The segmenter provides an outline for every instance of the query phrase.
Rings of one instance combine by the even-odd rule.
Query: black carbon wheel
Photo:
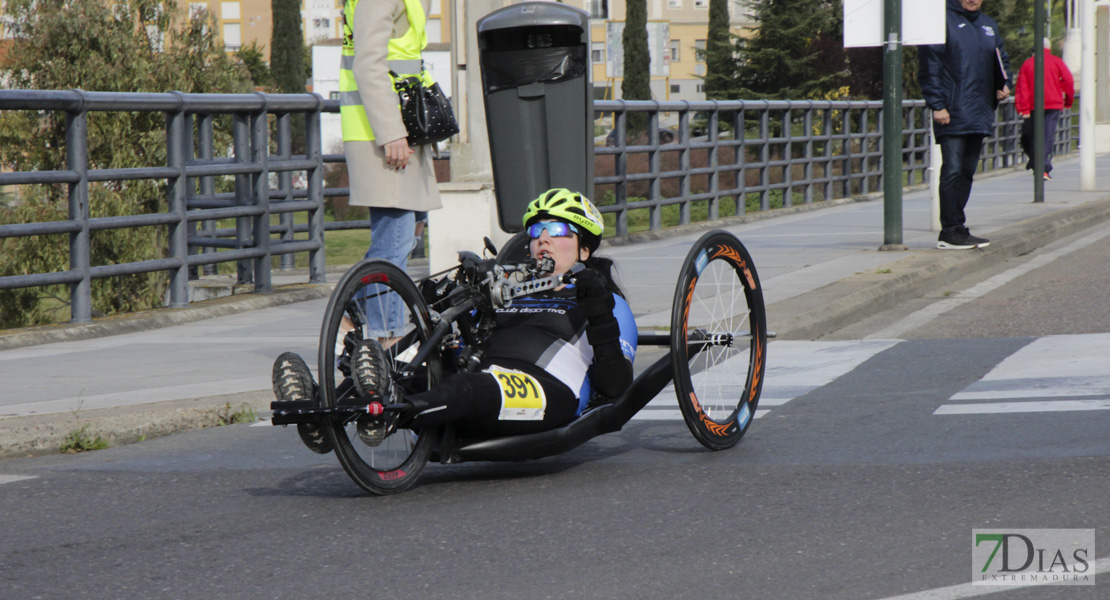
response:
[[[764,301],[756,270],[748,252],[737,238],[728,232],[717,230],[705,234],[691,249],[682,265],[672,307],[671,324],[671,348],[674,358],[674,385],[683,417],[694,436],[702,444],[712,450],[728,449],[738,443],[750,425],[757,407],[766,367],[767,334]]]
[[[424,364],[410,364],[431,331],[427,305],[415,285],[406,273],[391,263],[381,260],[366,260],[352,267],[338,282],[327,307],[321,333],[319,353],[319,377],[322,401],[326,407],[361,404],[350,376],[350,353],[364,337],[372,336],[383,343],[394,383],[407,393],[428,390],[441,376],[441,365],[438,348]],[[369,416],[333,421],[329,429],[337,456],[349,476],[363,489],[378,495],[398,493],[410,487],[421,474],[439,436],[439,430],[397,430],[375,446],[362,442],[357,433],[359,421]],[[381,316],[388,310],[396,310],[398,319],[391,330],[382,325]]]

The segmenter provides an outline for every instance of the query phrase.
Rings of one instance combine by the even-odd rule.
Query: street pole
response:
[[[1045,95],[1044,91],[1045,75],[1044,41],[1045,35],[1045,9],[1044,0],[1035,0],[1034,7],[1034,37],[1035,41],[1034,58],[1034,107],[1032,116],[1034,133],[1033,142],[1034,192],[1034,203],[1044,203],[1044,173],[1046,156],[1044,151],[1045,143],[1044,117]]]
[[[901,38],[901,0],[884,0],[884,29],[886,42],[884,48],[883,147],[884,229],[884,241],[881,250],[904,250],[902,222],[902,140],[903,124],[902,101],[902,60],[903,48]]]

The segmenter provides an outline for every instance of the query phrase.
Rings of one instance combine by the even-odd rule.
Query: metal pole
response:
[[[67,169],[76,172],[80,178],[78,182],[70,184],[68,192],[69,219],[77,222],[82,226],[80,230],[69,235],[70,249],[70,270],[81,274],[81,280],[70,285],[71,323],[91,322],[90,223],[87,139],[87,113],[82,109],[66,113],[66,153]],[[84,91],[75,90],[84,99]]]
[[[181,260],[181,265],[171,271],[169,304],[170,308],[183,308],[189,304],[188,269],[188,250],[187,191],[185,172],[186,159],[191,143],[191,136],[187,136],[183,109],[184,101],[180,92],[175,92],[181,100],[178,110],[166,113],[167,153],[167,166],[178,171],[178,175],[167,180],[167,203],[169,212],[179,217],[177,222],[169,226],[169,257]]]
[[[902,67],[903,53],[901,37],[901,0],[884,0],[884,30],[886,34],[886,43],[884,47],[883,154],[884,217],[884,240],[882,249],[906,249],[903,244],[902,195],[902,137],[903,126],[902,103]]]
[[[1043,0],[1035,0],[1034,5],[1034,38],[1036,42],[1034,52],[1034,90],[1033,133],[1034,203],[1044,203],[1044,173],[1046,156],[1044,150],[1045,141],[1044,116],[1045,96],[1044,92],[1045,76],[1044,52],[1045,8]]]
[[[1080,166],[1081,188],[1084,192],[1096,190],[1095,141],[1094,135],[1096,102],[1095,77],[1095,7],[1094,0],[1081,0],[1080,22],[1081,28],[1080,119]]]

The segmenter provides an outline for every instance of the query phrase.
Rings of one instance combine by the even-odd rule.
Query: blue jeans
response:
[[[937,142],[940,146],[942,157],[939,186],[940,206],[940,216],[942,232],[949,232],[965,228],[965,208],[970,195],[973,179],[979,160],[984,136],[974,134],[938,137]]]
[[[416,213],[406,209],[372,207],[370,211],[371,231],[371,243],[364,257],[385,259],[406,271],[409,256],[413,248]],[[365,287],[357,296],[362,300],[365,320],[369,330],[366,336],[377,338],[399,337],[407,325],[404,304],[399,296],[392,292],[379,296],[382,286],[376,284]]]

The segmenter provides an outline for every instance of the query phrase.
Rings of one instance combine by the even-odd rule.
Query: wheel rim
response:
[[[386,339],[386,355],[392,372],[402,373],[394,383],[407,393],[426,390],[439,378],[438,361],[434,354],[430,361],[434,368],[418,367],[409,363],[426,340],[430,331],[428,312],[421,296],[406,274],[391,264],[380,261],[367,261],[353,268],[338,284],[327,311],[321,341],[319,369],[325,407],[360,403],[349,376],[349,352],[365,338]],[[337,455],[348,474],[363,488],[378,494],[395,492],[407,488],[423,469],[436,435],[430,431],[397,430],[373,447],[359,438],[359,418],[350,418],[333,424],[331,431]],[[384,314],[391,305],[399,316],[394,327],[383,329],[379,318],[377,324],[371,313]]]
[[[688,259],[676,305],[681,310],[671,325],[679,330],[674,334],[674,344],[686,339],[686,343],[676,357],[676,389],[687,424],[700,442],[713,449],[721,449],[735,444],[750,425],[757,405],[765,366],[765,318],[758,278],[747,254],[733,237],[725,235],[702,241]]]

